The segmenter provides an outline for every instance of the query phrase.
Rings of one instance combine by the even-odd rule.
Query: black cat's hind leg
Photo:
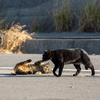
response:
[[[80,65],[78,65],[74,64],[74,65],[77,70],[75,74],[73,74],[73,76],[77,76],[81,71]]]
[[[95,75],[95,71],[93,66],[90,66],[92,67],[88,67],[91,69],[92,73],[91,75],[94,76]]]
[[[88,70],[88,66],[85,65],[85,69]]]
[[[91,61],[90,62],[90,58],[86,55],[83,55],[83,63],[86,69],[87,67],[87,69],[90,68],[92,73],[91,75],[95,75],[95,72],[94,67]]]
[[[90,67],[92,74],[90,75],[95,75],[95,72],[94,67],[90,61],[87,62],[83,64],[86,66],[88,66],[89,69]]]

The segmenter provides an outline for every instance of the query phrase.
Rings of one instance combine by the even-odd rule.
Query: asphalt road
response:
[[[31,58],[33,61],[34,62],[38,60],[41,60],[42,56],[43,55],[31,54],[0,54],[0,94],[0,100],[99,100],[100,98],[100,71],[99,73],[100,67],[100,56],[90,56],[92,62],[95,67],[96,71],[96,75],[93,77],[90,76],[91,72],[82,71],[79,75],[80,76],[74,77],[72,76],[75,71],[64,71],[62,76],[58,78],[59,77],[55,77],[51,72],[51,74],[33,75],[20,75],[14,76],[9,73],[11,73],[11,69],[9,69],[9,67],[13,68],[15,65],[17,63]],[[72,66],[74,65],[69,65],[65,66],[65,69],[76,69]],[[52,62],[50,62],[51,64],[51,69],[54,66]],[[84,68],[82,65],[82,70],[84,70]]]

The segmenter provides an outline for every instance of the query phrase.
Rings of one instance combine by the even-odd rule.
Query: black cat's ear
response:
[[[47,52],[47,50],[44,50],[44,52]]]
[[[47,53],[48,53],[52,52],[48,49]]]

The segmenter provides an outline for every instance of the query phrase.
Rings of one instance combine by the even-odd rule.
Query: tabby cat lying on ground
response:
[[[51,50],[45,51],[44,52],[43,57],[43,61],[46,61],[51,59],[51,60],[54,64],[55,66],[53,70],[53,74],[58,77],[60,77],[62,74],[63,68],[65,63],[66,64],[73,64],[77,70],[75,74],[72,75],[75,76],[76,76],[80,73],[81,69],[80,64],[83,64],[84,65],[86,70],[89,68],[91,69],[92,73],[91,75],[95,75],[95,72],[94,67],[91,61],[90,60],[90,59],[87,52],[82,49],[81,49],[75,48],[77,49],[67,49],[63,50],[65,49],[50,51]],[[56,71],[59,67],[59,73],[57,76]]]
[[[50,63],[45,63],[47,64],[42,63],[42,60],[38,61],[33,64],[29,63],[33,60],[30,59],[29,60],[21,62],[17,64],[16,65],[14,69],[13,69],[11,74],[15,75],[18,74],[23,74],[21,75],[28,74],[38,74],[47,73],[51,73]]]

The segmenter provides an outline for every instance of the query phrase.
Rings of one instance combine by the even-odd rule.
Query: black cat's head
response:
[[[43,56],[43,59],[42,57],[43,61],[46,61],[50,59],[51,52],[48,48],[47,52],[45,49]]]

